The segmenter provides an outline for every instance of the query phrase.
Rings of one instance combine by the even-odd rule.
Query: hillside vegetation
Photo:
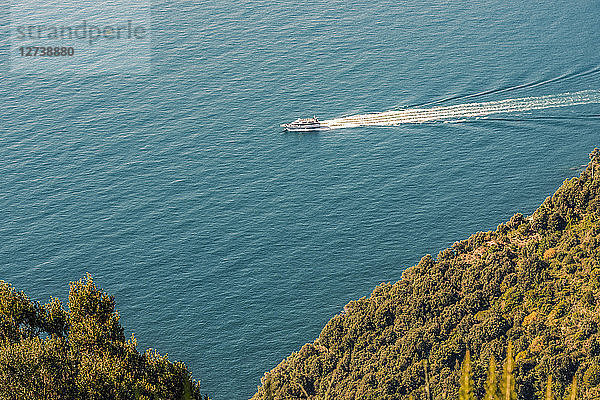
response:
[[[117,399],[178,399],[202,399],[199,383],[193,380],[190,373],[183,363],[169,361],[167,357],[150,350],[142,354],[137,351],[135,337],[125,341],[124,331],[119,321],[114,299],[96,286],[89,275],[86,279],[71,283],[67,311],[58,299],[53,299],[45,305],[32,301],[22,292],[18,292],[7,283],[0,281],[0,399],[42,399],[47,400],[70,399],[102,400]]]
[[[574,377],[579,387],[578,399],[599,399],[600,394],[600,153],[597,149],[590,155],[591,161],[579,177],[568,180],[529,217],[517,214],[494,231],[477,233],[439,253],[435,259],[429,255],[403,273],[401,280],[393,284],[385,283],[375,288],[370,297],[349,302],[341,314],[331,319],[314,342],[305,345],[265,375],[254,399],[409,399],[426,399],[425,376],[429,376],[431,397],[435,399],[457,399],[461,364],[468,349],[472,355],[472,369],[476,397],[482,399],[489,359],[505,359],[508,342],[514,345],[516,390],[519,399],[544,399],[548,375],[552,378],[554,393],[565,395]]]

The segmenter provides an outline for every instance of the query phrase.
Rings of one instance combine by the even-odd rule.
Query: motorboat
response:
[[[282,124],[281,127],[288,131],[296,131],[300,132],[307,131],[313,131],[328,130],[331,128],[322,122],[321,122],[315,117],[311,118],[300,118],[290,123]]]

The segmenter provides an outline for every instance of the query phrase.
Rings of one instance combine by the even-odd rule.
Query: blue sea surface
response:
[[[244,399],[253,395],[263,373],[318,335],[322,327],[350,300],[369,295],[377,283],[400,280],[403,269],[477,231],[491,230],[517,212],[529,214],[566,179],[578,174],[590,151],[600,144],[598,104],[536,110],[461,121],[345,129],[303,134],[282,132],[278,124],[314,114],[324,119],[452,98],[445,105],[600,89],[600,4],[596,1],[453,0],[405,1],[312,0],[306,1],[213,1],[159,0],[152,4],[152,66],[150,74],[15,75],[4,60],[0,66],[0,277],[41,302],[52,296],[67,299],[68,283],[91,273],[97,284],[115,296],[127,335],[134,331],[140,350],[150,347],[186,363],[214,400]],[[514,89],[466,98],[462,96],[508,88]],[[1,42],[2,61],[7,58],[8,44]]]

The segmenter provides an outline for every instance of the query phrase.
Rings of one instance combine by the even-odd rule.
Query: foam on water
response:
[[[385,126],[412,123],[420,123],[440,121],[454,121],[477,117],[483,117],[494,114],[520,112],[559,107],[565,107],[584,104],[600,103],[600,90],[587,90],[577,92],[531,97],[476,103],[471,103],[449,106],[440,106],[429,108],[412,108],[401,110],[392,110],[379,113],[362,114],[323,121],[323,124],[333,129],[366,126]]]

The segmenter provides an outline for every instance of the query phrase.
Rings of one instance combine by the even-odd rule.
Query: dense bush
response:
[[[555,392],[565,393],[575,375],[581,384],[579,399],[599,399],[600,393],[600,152],[596,149],[591,155],[591,162],[580,176],[567,181],[528,218],[518,214],[492,232],[479,232],[441,252],[436,259],[428,255],[403,273],[402,279],[394,284],[385,283],[375,288],[370,297],[350,302],[343,313],[330,320],[317,339],[291,355],[263,377],[262,385],[252,399],[322,398],[327,399],[426,399],[424,360],[429,366],[431,397],[435,400],[457,398],[461,362],[468,348],[474,355],[472,365],[476,398],[482,398],[488,359],[505,359],[505,344],[510,340],[514,344],[516,386],[519,399],[543,398],[548,375],[552,375]]]
[[[162,399],[202,399],[199,383],[193,380],[185,365],[179,362],[171,363],[168,358],[149,350],[142,354],[137,351],[135,338],[126,341],[113,298],[95,286],[89,274],[86,279],[71,283],[67,312],[57,298],[43,305],[30,300],[23,292],[18,292],[7,283],[0,281],[0,398],[5,399]]]

